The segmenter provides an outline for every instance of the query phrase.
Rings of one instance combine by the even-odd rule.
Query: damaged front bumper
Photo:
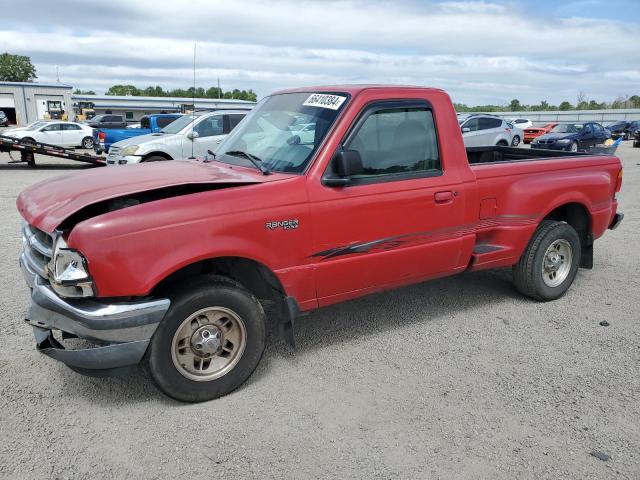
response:
[[[145,353],[150,340],[158,325],[165,315],[170,305],[169,299],[155,299],[137,302],[119,302],[107,303],[94,299],[80,299],[66,300],[58,296],[43,278],[29,268],[22,256],[19,263],[31,292],[31,303],[25,321],[33,327],[38,351],[64,363],[74,370],[90,375],[106,375],[116,373],[120,370],[139,363]],[[53,335],[54,330],[62,332],[62,340],[69,338],[82,338],[93,344],[90,348],[66,349]]]

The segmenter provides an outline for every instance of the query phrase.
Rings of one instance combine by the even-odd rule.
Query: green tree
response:
[[[140,96],[141,92],[138,88],[132,85],[113,85],[106,91],[105,95],[128,96]]]
[[[522,109],[522,107],[519,100],[517,99],[513,99],[509,104],[510,111],[521,111]]]
[[[567,111],[572,109],[573,107],[571,103],[567,101],[562,101],[559,106],[559,110],[563,111]]]
[[[90,90],[86,90],[76,89],[73,93],[73,94],[80,95],[96,95],[96,93],[94,91]]]
[[[36,74],[36,70],[31,61],[30,57],[17,55],[13,55],[8,53],[4,53],[0,55],[0,81],[21,82],[31,82],[37,78]]]

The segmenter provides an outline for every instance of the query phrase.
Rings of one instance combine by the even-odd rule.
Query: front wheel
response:
[[[578,151],[578,143],[575,141],[573,141],[570,146],[569,151],[574,153]]]
[[[259,301],[247,290],[235,282],[224,277],[214,276],[203,276],[177,290],[171,296],[171,306],[152,338],[146,358],[147,366],[153,380],[164,393],[175,399],[188,402],[200,402],[220,397],[238,388],[253,372],[261,359],[265,344],[265,314]]]
[[[143,159],[142,162],[146,163],[151,162],[157,162],[170,160],[165,157],[164,157],[157,155],[155,156],[151,156]]]
[[[512,145],[513,147],[517,147],[520,143],[520,137],[517,135],[513,137],[512,141]]]
[[[523,294],[540,301],[548,301],[557,299],[564,295],[575,279],[580,261],[581,249],[581,244],[577,233],[573,227],[564,222],[545,220],[540,225],[534,234],[518,263],[513,266],[513,277],[516,288]]]

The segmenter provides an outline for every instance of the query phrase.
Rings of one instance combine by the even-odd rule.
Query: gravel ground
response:
[[[300,319],[297,325],[298,350],[294,353],[276,340],[270,345],[260,366],[244,387],[225,398],[198,405],[179,404],[161,395],[143,373],[111,379],[86,378],[35,352],[31,330],[22,321],[29,296],[17,266],[20,241],[15,199],[19,191],[31,183],[79,168],[61,161],[37,159],[42,166],[35,170],[7,163],[6,153],[0,157],[0,230],[8,254],[1,256],[0,285],[2,292],[0,318],[0,477],[13,479],[56,478],[341,478],[640,479],[640,339],[638,323],[640,253],[636,242],[640,233],[640,152],[627,142],[618,150],[626,170],[620,210],[627,215],[621,227],[597,242],[594,270],[581,270],[574,285],[563,299],[541,305],[514,292],[508,271],[477,272],[409,287],[327,308]],[[611,457],[605,462],[591,454],[599,451]],[[598,325],[607,319],[609,328]]]

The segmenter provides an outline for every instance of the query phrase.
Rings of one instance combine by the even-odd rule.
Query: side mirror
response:
[[[199,133],[196,131],[192,130],[188,133],[187,134],[187,138],[191,140],[193,140],[199,137]]]
[[[351,181],[351,176],[361,174],[364,172],[361,156],[359,151],[355,150],[341,150],[335,154],[331,162],[332,175],[323,178],[323,184],[334,187],[350,185]]]
[[[462,133],[467,133],[471,131],[470,128],[466,127],[465,127],[461,129]]]

